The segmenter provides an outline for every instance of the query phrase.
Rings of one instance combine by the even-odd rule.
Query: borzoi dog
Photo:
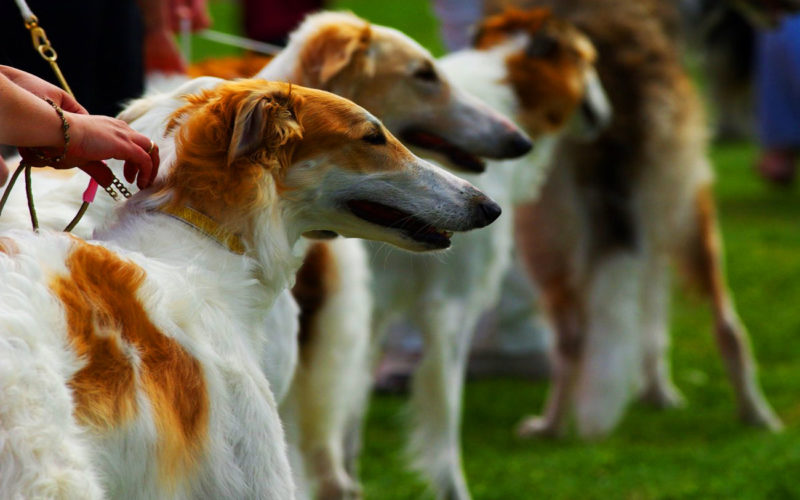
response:
[[[366,104],[372,113],[387,120],[389,130],[414,144],[418,154],[435,155],[454,169],[482,171],[484,164],[478,155],[512,158],[530,150],[530,142],[512,122],[452,84],[426,50],[397,30],[373,25],[350,14],[324,13],[311,16],[292,35],[288,47],[257,75],[272,80],[286,80],[339,93],[343,96]],[[361,241],[343,238],[311,245],[296,293],[305,312],[302,323],[303,353],[292,392],[282,411],[291,442],[297,444],[305,458],[294,463],[299,478],[304,465],[317,478],[322,490],[345,491],[353,486],[342,466],[344,434],[360,417],[368,382],[368,356],[371,304],[366,257]],[[277,400],[281,402],[294,372],[297,345],[290,329],[297,323],[296,306],[287,294],[280,295],[269,319],[280,336],[272,336],[265,371]],[[154,110],[153,98],[142,99],[122,113],[121,118],[131,122],[133,127],[153,137],[159,133],[155,126],[179,104],[179,95],[215,84],[215,79],[198,79],[171,93],[171,99],[160,99]],[[37,199],[44,223],[52,227],[64,226],[66,220],[55,222],[79,196],[80,182],[57,186]],[[92,206],[77,231],[101,225],[112,203],[103,197]],[[314,342],[307,342],[310,323],[307,319],[325,314],[325,334],[314,336]],[[326,280],[320,301],[314,299],[315,292],[303,295],[302,289],[309,289],[304,278]],[[23,196],[13,204],[19,223],[28,223]],[[347,354],[328,356],[328,339]],[[328,363],[328,370],[305,369],[318,363]],[[312,267],[319,262],[331,264],[325,268]],[[327,234],[316,232],[307,236],[323,237]],[[332,400],[333,393],[342,399]],[[331,279],[337,275],[347,279]]]
[[[419,469],[434,483],[437,493],[444,498],[469,498],[461,467],[459,430],[464,367],[472,333],[480,315],[496,303],[503,274],[509,266],[513,239],[513,219],[505,215],[487,230],[457,237],[449,253],[432,260],[369,245],[373,275],[372,294],[375,301],[373,355],[378,349],[384,332],[390,324],[402,316],[421,328],[425,342],[424,357],[414,377],[412,403],[415,428],[411,445]],[[448,79],[479,97],[496,109],[516,119],[538,143],[535,152],[517,161],[492,162],[490,171],[481,176],[471,173],[463,176],[493,195],[507,215],[517,200],[533,196],[554,138],[572,125],[589,133],[604,125],[610,111],[593,69],[594,49],[585,37],[568,25],[540,11],[538,18],[520,26],[518,35],[484,50],[467,50],[444,57],[425,79],[431,80]],[[353,274],[352,259],[337,266],[339,257],[331,251],[317,251],[307,277],[301,270],[296,287],[313,306],[302,319],[310,331],[301,350],[301,368],[296,383],[306,383],[316,397],[307,397],[300,413],[305,429],[319,429],[316,443],[304,443],[312,453],[308,464],[320,482],[320,497],[341,495],[342,469],[353,475],[353,463],[369,382],[341,376],[368,372],[368,363],[353,360],[353,326],[349,336],[336,326],[337,318],[354,323],[340,293],[328,298],[331,291]],[[338,416],[348,426],[332,430],[331,414]],[[361,84],[366,92],[370,87],[369,80]],[[339,452],[324,455],[325,448]]]
[[[538,201],[517,210],[518,246],[541,290],[543,303],[556,335],[552,354],[554,379],[543,416],[524,420],[519,430],[522,435],[562,435],[574,415],[579,435],[593,438],[610,433],[637,392],[647,401],[661,407],[680,405],[683,399],[671,380],[667,351],[669,264],[674,259],[711,301],[717,342],[734,388],[741,418],[751,424],[776,429],[781,425],[761,392],[746,330],[740,320],[725,281],[720,238],[712,193],[712,172],[707,158],[704,110],[682,65],[679,52],[663,30],[659,19],[648,11],[649,3],[617,0],[579,0],[568,2],[548,2],[555,10],[576,23],[600,49],[597,68],[614,108],[614,122],[594,141],[581,143],[565,140],[558,147],[551,172]],[[498,30],[499,39],[515,37],[514,29]]]
[[[289,284],[295,268],[291,248],[305,231],[335,231],[347,236],[373,238],[419,252],[448,247],[450,232],[486,225],[494,203],[467,183],[411,155],[370,113],[346,100],[324,92],[283,84],[245,79],[186,97],[185,105],[172,114],[166,130],[175,146],[163,156],[172,165],[153,187],[136,195],[118,211],[117,220],[90,242],[58,233],[10,231],[0,241],[0,266],[4,270],[0,296],[0,491],[12,498],[293,498],[294,490],[275,402],[261,366],[265,345],[264,319],[277,294]],[[372,217],[371,205],[389,207],[396,219]],[[397,219],[412,221],[397,227]]]
[[[485,168],[481,157],[506,158],[520,156],[530,149],[530,142],[513,123],[454,84],[425,49],[398,31],[370,24],[352,15],[340,13],[322,13],[311,16],[291,35],[289,46],[258,74],[268,79],[283,79],[334,92],[364,106],[418,154],[436,158],[452,169],[479,173]],[[353,447],[369,385],[369,354],[372,298],[369,291],[368,257],[360,241],[339,238],[328,242],[316,242],[309,248],[294,291],[302,310],[300,330],[301,353],[295,378],[281,412],[288,429],[290,443],[296,445],[302,457],[293,463],[297,477],[320,497],[336,497],[359,491],[352,479],[354,464],[345,464],[346,447]],[[314,324],[324,325],[317,334]]]

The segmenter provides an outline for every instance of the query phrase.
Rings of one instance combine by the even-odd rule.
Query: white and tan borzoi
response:
[[[288,285],[295,268],[291,248],[303,232],[327,230],[358,237],[375,238],[419,252],[448,246],[450,230],[468,230],[487,223],[485,206],[493,203],[467,183],[429,165],[408,152],[372,115],[350,102],[324,92],[254,79],[219,86],[186,98],[185,106],[173,113],[162,146],[167,172],[153,187],[136,195],[119,210],[116,221],[89,242],[61,233],[9,231],[0,239],[0,402],[0,491],[11,498],[293,498],[294,490],[276,405],[261,365],[266,347],[265,318],[276,295]],[[369,208],[377,200],[414,224],[399,229],[389,219],[371,220]]]
[[[546,4],[578,25],[601,50],[597,67],[614,109],[614,119],[595,140],[586,142],[563,141],[553,158],[554,166],[538,200],[516,210],[517,245],[542,295],[542,304],[556,335],[551,350],[553,382],[542,416],[527,417],[519,427],[520,435],[565,435],[573,421],[579,436],[598,438],[612,431],[635,396],[660,408],[682,405],[683,399],[672,380],[668,353],[669,335],[670,263],[676,264],[711,304],[716,341],[735,395],[740,419],[751,424],[775,430],[782,425],[761,390],[747,330],[740,320],[724,272],[722,245],[713,196],[713,174],[708,158],[703,107],[682,64],[681,54],[652,7],[659,2],[614,0],[539,0],[510,3]],[[511,38],[513,33],[501,33],[497,36]]]
[[[432,82],[439,80],[453,82],[514,119],[538,142],[534,152],[516,161],[492,162],[486,174],[466,173],[462,176],[491,194],[505,213],[488,229],[455,237],[453,247],[445,255],[430,259],[393,251],[382,246],[368,245],[373,276],[371,294],[375,303],[372,346],[376,355],[387,326],[403,317],[420,328],[424,341],[424,357],[414,377],[412,392],[413,430],[411,449],[418,469],[431,481],[440,497],[465,499],[470,496],[462,473],[459,433],[463,376],[471,336],[479,316],[497,302],[502,278],[510,263],[513,240],[511,209],[518,200],[534,196],[553,142],[560,133],[577,128],[598,129],[607,122],[610,109],[593,70],[594,49],[587,39],[570,26],[542,12],[536,21],[519,23],[513,37],[484,50],[466,50],[444,57],[426,78]],[[302,347],[297,382],[309,388],[301,423],[316,433],[317,441],[303,443],[310,452],[310,464],[322,486],[319,497],[342,495],[343,484],[354,480],[354,463],[368,382],[341,378],[356,372],[352,367],[363,366],[351,354],[359,351],[353,332],[360,329],[342,303],[361,300],[361,295],[344,296],[341,282],[353,293],[349,278],[353,273],[354,263],[335,252],[317,251],[307,277],[301,268],[296,287],[311,301],[317,301],[313,316],[302,319],[312,331]],[[485,44],[495,33],[488,24],[479,40]],[[469,167],[451,159],[445,165],[466,171]],[[392,124],[391,108],[376,114]],[[366,93],[372,86],[369,78],[359,82]],[[338,326],[349,321],[350,331]],[[332,421],[347,424],[334,429]]]
[[[416,150],[465,169],[482,170],[483,161],[475,155],[511,158],[529,150],[530,142],[509,120],[451,84],[425,49],[398,31],[368,23],[349,14],[323,13],[310,16],[292,36],[288,48],[257,75],[272,80],[283,80],[332,91],[365,104],[374,115],[387,117],[389,129],[416,145]],[[332,284],[330,272],[322,272],[326,291],[322,305],[327,316],[326,333],[307,343],[296,383],[282,413],[290,431],[290,443],[295,443],[306,459],[296,463],[299,478],[305,463],[323,490],[345,490],[352,486],[343,467],[343,433],[350,425],[354,415],[360,420],[362,401],[366,392],[371,301],[365,252],[359,240],[339,239],[310,246],[308,262],[321,255],[332,255],[339,275],[348,277]],[[270,348],[265,354],[264,369],[276,399],[281,402],[292,378],[296,356],[297,307],[288,292],[279,295],[269,317]],[[34,174],[41,223],[48,227],[64,227],[84,185],[80,176],[63,185],[63,180],[38,176]],[[216,84],[218,80],[201,78],[185,84],[168,99],[142,99],[120,115],[143,133],[156,137],[160,121],[182,104],[178,96]],[[101,194],[75,231],[87,238],[94,227],[101,227],[111,211],[112,202]],[[22,191],[15,192],[0,227],[23,226],[29,222]],[[346,349],[346,355],[325,356],[325,339],[332,339],[337,349]],[[304,367],[317,362],[335,362],[325,370],[306,371]],[[344,399],[336,402],[318,395],[341,395]],[[331,370],[338,374],[333,378],[326,374]]]

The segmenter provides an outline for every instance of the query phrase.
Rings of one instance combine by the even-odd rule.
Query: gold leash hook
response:
[[[38,20],[35,16],[28,20],[24,24],[30,33],[33,45],[37,52],[48,62],[65,91],[74,97],[74,95],[57,63],[57,54],[55,50],[52,46],[48,38],[44,29],[38,25]]]

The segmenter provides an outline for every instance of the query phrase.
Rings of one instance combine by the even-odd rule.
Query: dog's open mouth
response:
[[[407,129],[400,134],[402,141],[406,144],[426,149],[446,156],[452,164],[459,167],[468,172],[480,173],[485,171],[486,165],[482,159],[465,151],[441,137],[426,131],[418,129]]]
[[[409,238],[417,242],[423,243],[435,249],[444,249],[450,246],[450,239],[453,233],[449,231],[439,229],[412,215],[401,210],[379,203],[363,200],[352,200],[345,203],[353,214],[362,219],[377,225],[399,230]]]

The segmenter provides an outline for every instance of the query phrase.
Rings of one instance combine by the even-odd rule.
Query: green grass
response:
[[[710,316],[703,300],[676,287],[672,320],[674,377],[690,404],[686,409],[661,411],[634,405],[616,432],[603,442],[588,444],[575,440],[522,442],[513,438],[512,429],[522,416],[540,411],[545,395],[547,382],[496,380],[469,383],[466,392],[463,443],[466,473],[475,499],[564,498],[568,499],[771,498],[800,498],[800,365],[796,361],[800,356],[800,199],[796,190],[770,190],[751,173],[756,150],[749,145],[714,147],[712,157],[718,177],[717,196],[726,246],[728,275],[742,318],[751,331],[765,392],[788,427],[783,434],[773,435],[741,425],[735,420],[733,398],[712,339]],[[424,484],[406,469],[402,452],[404,440],[403,397],[375,396],[370,412],[361,464],[366,496],[383,500],[428,498]],[[375,22],[391,25],[411,35],[439,55],[441,46],[427,0],[335,0],[332,7],[351,10]],[[238,33],[236,6],[228,2],[213,1],[216,28]],[[213,48],[195,45],[195,54],[203,54]]]
[[[475,499],[560,498],[572,499],[739,498],[800,498],[800,430],[800,367],[795,360],[800,356],[800,319],[796,305],[800,299],[800,199],[796,190],[778,191],[766,188],[751,172],[755,151],[751,145],[715,147],[712,155],[718,176],[717,194],[728,258],[728,275],[744,322],[749,326],[760,365],[764,389],[788,428],[776,436],[740,425],[735,418],[732,394],[712,339],[710,313],[701,299],[676,286],[672,320],[674,377],[690,404],[684,409],[660,411],[634,404],[616,432],[604,441],[586,444],[572,438],[561,442],[516,440],[511,431],[522,416],[540,411],[548,384],[503,379],[468,383],[465,402],[463,444],[466,473]],[[392,499],[426,498],[424,486],[417,478],[403,470],[403,397],[375,396],[370,413],[361,470],[368,498]]]

